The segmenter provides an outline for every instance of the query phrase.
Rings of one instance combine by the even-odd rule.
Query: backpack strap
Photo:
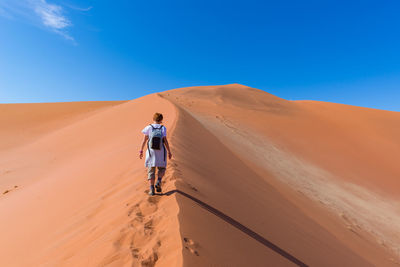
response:
[[[153,128],[151,129],[163,129],[161,128],[165,126],[163,125],[162,124],[159,128],[155,128],[152,124],[148,124]]]
[[[166,160],[166,150],[164,142],[163,143],[164,157],[164,163]]]
[[[150,158],[151,156],[149,144],[150,140],[148,140],[147,144],[147,148],[149,155]]]

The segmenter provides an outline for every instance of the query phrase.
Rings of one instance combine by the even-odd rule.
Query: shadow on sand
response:
[[[202,201],[182,191],[178,190],[172,190],[162,194],[168,196],[172,194],[177,193],[193,201],[199,205],[199,206],[213,214],[241,231],[257,241],[275,252],[279,254],[288,260],[299,266],[305,267],[309,266],[304,263],[292,255],[280,248],[274,244],[253,231],[232,218]]]

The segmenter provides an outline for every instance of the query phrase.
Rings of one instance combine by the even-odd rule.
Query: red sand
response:
[[[171,90],[129,101],[22,104],[0,104],[2,128],[0,135],[0,206],[2,237],[0,244],[0,266],[286,266],[398,266],[400,241],[400,167],[397,163],[400,152],[400,113],[313,101],[288,101],[250,87],[235,84],[223,86],[194,87]],[[169,163],[163,189],[168,195],[150,197],[146,195],[147,186],[145,164],[137,155],[142,139],[140,130],[150,122],[154,112],[163,112],[174,157]]]

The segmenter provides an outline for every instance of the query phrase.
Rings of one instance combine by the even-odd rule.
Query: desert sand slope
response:
[[[400,151],[400,113],[311,101],[288,101],[259,90],[236,84],[232,85],[182,88],[127,101],[25,104],[0,105],[2,127],[0,146],[0,227],[2,235],[0,241],[0,266],[282,266],[398,266],[400,259],[397,253],[400,237],[400,168],[397,162]],[[164,194],[148,197],[145,164],[137,156],[142,140],[141,129],[150,122],[154,112],[163,112],[174,157],[169,163],[163,186]]]
[[[79,120],[103,109],[108,107],[118,105],[127,101],[95,101],[93,102],[71,102],[49,103],[35,103],[13,104],[0,104],[0,124],[2,127],[0,133],[0,152],[4,150],[25,144],[38,138],[43,134],[47,134],[55,130],[63,127],[75,121]]]
[[[396,254],[400,241],[399,198],[399,185],[400,169],[396,161],[400,155],[400,113],[318,102],[294,102],[281,99],[259,90],[236,84],[232,85],[184,88],[162,92],[162,96],[175,104],[179,110],[179,118],[176,125],[173,141],[176,156],[174,176],[177,188],[176,194],[180,209],[179,218],[184,250],[184,266],[380,266],[396,266],[400,259]]]
[[[149,198],[145,192],[148,188],[145,178],[144,162],[137,159],[137,155],[142,139],[140,130],[150,122],[154,111],[151,104],[166,115],[166,125],[172,132],[176,115],[175,108],[167,101],[154,94],[130,101],[100,103],[96,102],[39,104],[29,105],[1,106],[1,119],[9,123],[2,127],[2,147],[9,147],[1,151],[0,162],[0,211],[1,217],[0,266],[130,266],[151,265],[156,262],[164,266],[181,266],[181,244],[177,218],[178,208],[175,195]],[[171,174],[167,173],[165,189],[173,188],[173,182],[168,181]],[[12,135],[18,132],[23,133],[23,139]]]

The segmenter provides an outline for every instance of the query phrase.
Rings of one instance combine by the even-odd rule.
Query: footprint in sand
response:
[[[132,227],[136,227],[135,226],[138,222],[139,224],[143,222],[144,218],[144,216],[139,206],[139,204],[135,204],[134,206],[129,209],[128,213],[128,217],[130,217],[132,216],[133,218],[130,223],[131,228]],[[131,215],[134,214],[134,217]]]
[[[153,231],[153,220],[151,219],[145,223],[144,226],[144,231],[145,235],[152,235]]]
[[[133,258],[134,262],[131,266],[154,266],[156,262],[159,258],[158,253],[158,251],[161,245],[161,241],[159,239],[157,242],[153,247],[152,250],[146,252],[141,250],[139,247],[135,247],[133,239],[130,244],[130,251]]]
[[[147,199],[148,203],[152,204],[153,205],[157,205],[160,200],[160,198],[158,197],[148,197]]]
[[[135,211],[139,210],[139,204],[138,203],[136,204],[128,210],[128,216],[132,216],[130,215]]]
[[[3,195],[8,193],[12,191],[17,188],[19,187],[16,185],[15,185],[13,189],[8,189],[3,192]]]
[[[185,247],[189,252],[197,256],[199,256],[199,254],[197,250],[195,249],[198,248],[198,244],[191,239],[184,237]]]
[[[143,221],[143,215],[141,211],[139,211],[135,213],[136,217],[137,220],[141,222]]]
[[[148,217],[153,217],[151,216],[158,208],[158,203],[160,200],[160,198],[150,197],[145,201],[141,201],[133,206],[129,208],[128,213],[127,212],[128,217],[132,218],[130,221],[129,226],[138,230],[143,228],[145,235],[151,235],[153,231],[153,223],[152,219],[148,220]],[[147,220],[148,222],[142,223]]]
[[[198,189],[190,184],[191,183],[187,183],[188,187],[192,190],[196,192],[198,192]]]
[[[130,245],[130,249],[132,257],[136,259],[139,258],[139,251],[140,251],[139,249],[134,247],[133,241],[131,241]]]
[[[141,266],[146,267],[150,267],[155,266],[155,264],[158,259],[158,255],[156,251],[154,251],[150,256],[145,259],[146,260],[141,261]]]

